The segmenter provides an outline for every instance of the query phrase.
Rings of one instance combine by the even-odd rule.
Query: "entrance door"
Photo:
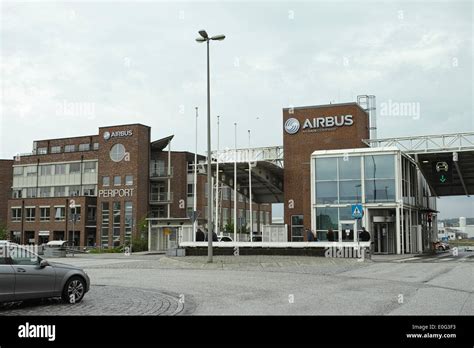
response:
[[[356,242],[358,241],[357,220],[340,220],[339,223],[338,229],[339,233],[338,234],[339,242]]]
[[[383,254],[388,254],[389,250],[389,237],[388,239],[389,230],[388,223],[374,223],[374,253]]]

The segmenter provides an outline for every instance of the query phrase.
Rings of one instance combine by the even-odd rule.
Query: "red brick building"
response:
[[[150,138],[150,127],[139,124],[99,127],[99,134],[69,138],[40,140],[33,143],[33,153],[19,156],[15,161],[0,161],[0,182],[5,189],[0,197],[0,223],[5,220],[10,239],[19,243],[42,243],[52,240],[75,240],[75,245],[108,247],[121,245],[130,240],[130,236],[140,237],[140,227],[146,219],[151,217],[168,218],[186,218],[193,209],[192,205],[194,190],[192,171],[194,159],[194,153],[169,150],[172,136],[152,142]],[[205,176],[199,175],[197,185],[198,204],[197,209],[205,219],[207,211]],[[232,206],[230,187],[222,197],[221,227],[232,222],[232,215],[225,210]],[[253,209],[259,209],[262,222],[271,223],[271,205],[255,205]],[[248,208],[245,198],[239,196],[238,209]],[[204,156],[199,156],[198,160],[204,160]]]
[[[351,149],[368,146],[361,140],[369,138],[369,118],[367,113],[358,103],[350,103],[288,108],[283,109],[283,137],[285,174],[284,175],[284,220],[289,228],[289,241],[303,241],[305,237],[303,233],[304,228],[311,228],[310,158],[312,153],[317,150]]]

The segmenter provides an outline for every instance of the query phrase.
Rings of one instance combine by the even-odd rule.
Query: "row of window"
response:
[[[315,163],[315,186],[316,204],[333,204],[367,202],[383,202],[395,200],[395,155],[367,155],[365,156],[335,157],[330,157],[316,158]]]
[[[97,162],[95,161],[82,162],[84,163],[79,162],[67,163],[52,164],[44,165],[14,166],[13,169],[13,176],[34,176],[39,175],[43,176],[54,175],[77,174],[81,173],[81,164],[82,166],[82,173],[93,173],[97,172]]]
[[[115,186],[119,186],[122,185],[122,176],[113,176],[112,178],[114,187]],[[110,186],[111,182],[111,177],[109,176],[103,176],[102,179],[102,186]],[[125,175],[125,180],[124,184],[127,185],[133,185],[133,175]]]
[[[101,247],[109,247],[109,233],[112,232],[112,244],[114,247],[120,245],[121,219],[121,202],[116,201],[114,202],[102,202],[101,205],[102,214],[101,237]],[[133,219],[133,203],[127,200],[124,204],[124,218],[125,228],[124,235],[125,241],[130,240],[132,235],[132,229],[134,224]],[[112,219],[110,219],[110,212],[112,212]]]
[[[56,206],[52,207],[48,206],[42,206],[38,207],[24,207],[24,221],[29,222],[35,222],[38,216],[40,222],[48,222],[52,220],[57,221],[65,221],[66,217],[66,206]],[[70,208],[68,216],[70,221],[77,222],[81,220],[81,206],[77,206],[74,208]],[[11,209],[11,221],[16,222],[22,221],[22,212],[23,212],[21,207],[15,207]],[[96,206],[89,206],[87,210],[87,217],[88,221],[96,221]]]
[[[51,146],[49,150],[49,153],[53,154],[54,153],[61,153],[63,150],[65,154],[66,153],[74,152],[79,151],[90,151],[91,149],[91,144],[89,143],[81,143],[83,144],[75,145],[77,144],[64,145],[64,147],[59,145],[57,146]],[[46,147],[40,147],[36,149],[36,154],[40,155],[44,154],[48,154],[48,148]],[[98,150],[99,148],[99,143],[93,143],[92,145],[92,149],[94,150]]]
[[[83,185],[82,187],[78,185],[74,185],[70,186],[62,186],[30,188],[13,189],[12,194],[12,198],[37,198],[60,197],[88,196],[96,196],[96,185]]]

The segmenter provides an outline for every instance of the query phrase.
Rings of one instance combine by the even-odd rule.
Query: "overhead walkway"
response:
[[[474,194],[474,132],[418,136],[375,139],[362,140],[371,147],[378,147],[395,146],[413,158],[417,163],[422,173],[428,182],[435,196],[448,196],[465,195],[469,196]]]

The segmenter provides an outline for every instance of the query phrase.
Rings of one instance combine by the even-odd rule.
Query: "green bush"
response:
[[[132,241],[132,252],[135,252],[148,251],[148,242],[147,238],[133,238]]]

